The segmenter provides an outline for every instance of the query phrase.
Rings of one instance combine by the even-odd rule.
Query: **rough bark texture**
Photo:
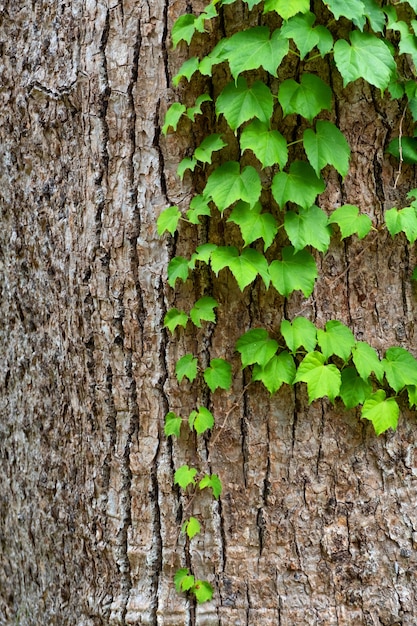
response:
[[[305,388],[283,389],[272,399],[259,385],[244,393],[245,376],[237,374],[231,396],[219,391],[211,397],[198,384],[177,386],[174,363],[185,351],[199,350],[202,360],[225,356],[239,363],[232,349],[238,336],[254,323],[277,329],[282,318],[304,313],[320,325],[335,317],[380,351],[397,344],[412,349],[415,342],[415,296],[409,278],[414,253],[404,239],[375,232],[367,243],[334,243],[321,262],[322,275],[310,300],[294,297],[287,303],[257,285],[242,296],[226,271],[214,286],[208,274],[184,285],[175,302],[188,310],[195,298],[210,289],[221,305],[217,327],[195,333],[189,328],[171,343],[161,323],[174,295],[165,285],[165,267],[173,252],[188,252],[206,232],[184,229],[182,250],[156,236],[155,218],[168,203],[182,201],[188,192],[175,178],[176,165],[190,142],[186,134],[161,140],[161,119],[172,96],[169,79],[180,63],[181,51],[168,62],[168,29],[186,6],[181,2],[108,0],[3,0],[0,4],[0,279],[0,624],[89,626],[125,624],[222,626],[413,625],[417,620],[416,417],[405,409],[397,433],[376,438],[370,425],[359,420],[357,414],[318,401],[308,406]],[[320,203],[329,209],[343,202],[357,203],[380,223],[382,211],[404,201],[404,192],[416,185],[413,171],[404,168],[398,188],[393,189],[396,171],[383,154],[384,144],[397,129],[402,112],[397,105],[377,102],[377,94],[361,83],[346,91],[336,82],[338,124],[346,133],[353,152],[351,171],[343,185],[332,173]],[[169,443],[161,433],[168,408],[184,415],[201,403],[209,404],[220,425],[229,416],[214,446],[209,440]],[[172,486],[174,469],[184,462],[210,468],[221,476],[225,488],[218,504],[205,492],[189,503]],[[213,602],[197,607],[173,589],[172,573],[185,563],[216,586]],[[186,508],[204,521],[204,533],[187,545],[178,533]],[[247,15],[227,6],[225,23],[238,24]]]

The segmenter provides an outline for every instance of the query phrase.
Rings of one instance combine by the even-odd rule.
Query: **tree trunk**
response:
[[[308,316],[321,328],[328,319],[339,319],[382,353],[390,344],[412,348],[415,341],[415,295],[409,278],[415,254],[400,235],[394,241],[384,231],[374,233],[364,242],[335,240],[320,262],[321,275],[311,299],[274,297],[257,284],[241,295],[232,276],[223,271],[217,283],[203,273],[180,289],[174,305],[188,309],[208,288],[220,303],[217,327],[196,332],[189,328],[172,342],[163,326],[164,315],[175,299],[165,280],[167,262],[176,253],[188,253],[207,233],[185,226],[181,245],[156,235],[156,218],[167,205],[189,201],[189,188],[175,177],[176,167],[190,141],[187,133],[162,138],[160,128],[167,105],[176,98],[169,84],[186,50],[170,55],[169,30],[175,18],[187,9],[185,2],[101,1],[0,1],[1,194],[0,263],[1,314],[0,373],[0,625],[188,625],[209,626],[415,625],[417,606],[415,415],[404,406],[398,431],[376,438],[371,425],[359,420],[359,413],[320,400],[308,405],[305,387],[283,388],[273,397],[240,373],[234,343],[252,324],[275,329],[282,317]],[[383,154],[387,142],[397,132],[403,111],[360,82],[345,91],[333,76],[337,121],[352,149],[351,171],[343,183],[330,172],[320,206],[331,209],[345,202],[357,204],[379,225],[383,210],[403,203],[406,191],[417,186],[414,169],[404,166],[397,187],[395,166]],[[177,385],[174,369],[177,357],[194,350],[204,359],[223,357],[234,360],[236,375],[232,394],[217,392],[210,397],[197,383]],[[164,416],[170,409],[184,415],[203,403],[210,406],[218,421],[211,440],[172,442],[163,435]],[[204,465],[221,476],[224,491],[217,503],[206,493],[188,501],[173,485],[173,471],[183,463]],[[175,591],[172,578],[177,568],[188,566],[215,586],[214,600],[200,606]],[[203,519],[204,532],[189,545],[179,532],[186,513]],[[248,19],[244,10],[225,6],[226,24]]]

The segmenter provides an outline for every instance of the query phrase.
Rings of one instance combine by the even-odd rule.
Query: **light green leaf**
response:
[[[211,163],[212,159],[212,153],[216,151],[220,150],[227,145],[221,138],[220,134],[212,134],[206,137],[195,151],[194,154],[194,158],[204,163]]]
[[[246,203],[242,202],[238,202],[234,208],[228,220],[226,221],[236,223],[239,227],[246,247],[261,237],[264,242],[264,250],[266,250],[272,243],[278,230],[277,223],[275,219],[271,213],[262,213],[262,206],[258,201],[252,208]]]
[[[212,393],[218,388],[227,390],[230,389],[232,381],[232,371],[231,364],[223,359],[212,359],[210,362],[210,366],[205,370],[203,375],[205,380]]]
[[[318,343],[326,360],[332,355],[336,355],[343,359],[345,362],[350,358],[352,349],[355,344],[355,339],[351,330],[338,320],[329,320],[325,326],[325,330],[319,329],[317,331],[317,337]]]
[[[164,318],[164,327],[168,328],[172,334],[177,326],[181,326],[185,328],[188,321],[188,315],[183,311],[181,311],[175,308],[171,308],[166,314]]]
[[[305,249],[295,253],[293,246],[289,246],[282,249],[282,261],[276,260],[270,264],[269,269],[272,284],[279,293],[286,297],[294,291],[301,290],[306,298],[310,296],[314,288],[315,281],[318,275],[316,264],[313,257]]]
[[[204,262],[202,263],[208,264],[210,258],[213,251],[217,249],[216,245],[211,243],[207,243],[201,245],[196,248],[196,252],[192,256],[188,264],[190,269],[194,269],[197,261]]]
[[[392,155],[398,159],[406,163],[415,165],[417,162],[417,138],[413,137],[395,137],[388,145],[386,152]]]
[[[364,10],[364,5],[362,0],[324,0],[324,2],[333,14],[337,20],[342,16],[350,20],[358,19],[363,16]]]
[[[213,270],[217,275],[220,270],[228,267],[235,278],[241,291],[257,278],[258,274],[261,276],[266,286],[269,286],[270,280],[267,261],[264,256],[254,249],[248,248],[244,249],[240,256],[235,247],[229,246],[224,247],[219,247],[211,254],[211,266]]]
[[[268,125],[258,120],[254,120],[252,123],[245,127],[241,134],[240,141],[241,150],[244,151],[250,149],[255,155],[261,163],[263,168],[278,164],[280,168],[284,167],[288,159],[288,154],[287,143],[284,137],[276,130],[270,130]]]
[[[218,246],[211,254],[211,265],[212,269],[217,276],[220,271],[226,267],[230,267],[230,265],[239,255],[237,248],[233,246]]]
[[[358,235],[359,239],[364,238],[369,232],[372,226],[372,222],[368,215],[363,214],[359,216],[359,208],[353,205],[346,204],[333,211],[328,220],[328,224],[337,224],[340,228],[342,239],[350,236],[355,233]]]
[[[283,208],[286,202],[293,202],[306,209],[313,205],[317,195],[321,194],[325,189],[325,184],[323,180],[317,177],[312,167],[308,163],[301,161],[292,161],[289,173],[283,172],[279,172],[274,176],[271,188],[273,196],[280,208]]]
[[[214,418],[211,412],[205,407],[200,406],[198,412],[193,410],[189,416],[189,425],[191,430],[195,430],[199,435],[204,433],[207,430],[211,430],[214,425]]]
[[[159,237],[167,230],[173,236],[177,229],[179,221],[181,217],[181,213],[177,206],[171,206],[162,211],[157,220],[157,230]]]
[[[211,198],[221,212],[237,201],[242,200],[252,206],[258,201],[261,191],[261,183],[258,172],[251,166],[245,166],[241,173],[239,162],[229,161],[214,170],[208,179],[203,194],[206,199]]]
[[[321,170],[328,164],[333,165],[342,177],[346,177],[349,167],[350,148],[342,132],[333,124],[325,120],[318,120],[316,126],[316,133],[311,129],[305,129],[303,136],[303,144],[308,158],[318,177]]]
[[[325,27],[319,24],[314,30],[319,36],[319,41],[317,47],[320,53],[323,58],[327,54],[332,50],[334,42],[333,37],[330,31]]]
[[[249,88],[245,78],[239,77],[236,84],[232,82],[227,85],[218,97],[216,103],[216,115],[223,114],[231,129],[234,131],[243,123],[253,118],[256,118],[268,124],[273,112],[273,97],[271,92],[267,86],[261,81],[257,81]]]
[[[182,103],[176,102],[171,105],[167,111],[165,117],[164,124],[162,128],[162,132],[165,136],[169,128],[172,127],[174,131],[176,131],[179,121],[182,115],[186,112],[186,107]]]
[[[199,63],[199,59],[196,57],[192,57],[184,62],[181,67],[178,73],[173,77],[172,81],[174,86],[178,85],[183,77],[189,81],[192,76],[198,69]]]
[[[356,369],[352,367],[349,367],[342,370],[341,375],[341,379],[342,381],[340,391],[340,396],[346,407],[348,409],[354,408],[360,404],[363,404],[372,392],[372,386],[368,380],[365,380],[357,374]]]
[[[283,110],[284,115],[297,114],[301,115],[310,121],[323,110],[331,110],[332,93],[331,88],[317,76],[309,73],[303,73],[299,84],[294,79],[288,79],[281,83],[278,93],[278,98]]]
[[[199,487],[202,491],[204,488],[210,487],[212,489],[213,495],[217,500],[220,496],[222,491],[222,484],[220,478],[216,473],[211,475],[206,475],[199,481]]]
[[[194,158],[186,157],[182,159],[177,168],[177,175],[182,181],[186,170],[190,169],[188,170],[194,171],[195,168],[197,164],[197,162]]]
[[[197,469],[191,468],[187,465],[183,465],[175,471],[174,476],[174,484],[178,484],[181,488],[186,489],[189,484],[195,485],[195,481],[194,479],[197,473]]]
[[[385,211],[385,220],[388,230],[393,237],[400,232],[405,232],[407,239],[410,243],[414,243],[417,238],[417,214],[416,209],[412,206],[399,210],[395,208]]]
[[[377,353],[367,342],[356,342],[352,350],[353,363],[362,379],[366,381],[373,372],[379,382],[382,382],[384,374],[384,364],[381,362]]]
[[[202,580],[196,580],[193,588],[193,592],[196,598],[198,604],[201,604],[211,600],[214,592],[213,588],[208,581]]]
[[[174,50],[180,41],[186,41],[188,45],[190,44],[193,36],[196,29],[195,22],[197,18],[192,14],[184,14],[179,17],[175,22],[172,28],[171,34]]]
[[[293,39],[299,50],[301,59],[304,59],[307,54],[316,46],[318,45],[320,38],[319,32],[315,29],[313,27],[316,17],[314,14],[309,11],[305,13],[297,15],[288,20],[281,28],[282,34],[286,37]],[[330,35],[332,42],[334,41]]]
[[[390,386],[397,392],[398,392],[406,386],[409,385],[417,385],[417,361],[406,349],[399,347],[393,347],[388,349],[382,362],[384,366],[386,378]]]
[[[383,41],[370,33],[355,31],[351,31],[350,36],[351,46],[344,39],[339,39],[334,46],[334,57],[336,65],[343,79],[344,86],[360,78],[364,79],[371,84],[383,90],[387,87],[394,76],[396,71],[396,64],[388,45]]]
[[[178,416],[173,412],[169,412],[165,418],[165,423],[164,430],[165,436],[175,435],[176,437],[180,437],[180,431],[182,422],[182,418]]]
[[[169,262],[167,270],[168,280],[168,284],[173,288],[177,279],[179,279],[185,282],[188,276],[188,261],[184,258],[180,256],[175,257]]]
[[[182,583],[189,575],[189,570],[186,568],[181,568],[176,571],[174,577],[174,582],[177,593],[180,593],[182,590]]]
[[[252,381],[261,381],[270,393],[273,394],[278,391],[283,383],[292,384],[296,373],[296,367],[292,356],[286,351],[284,351],[279,354],[272,357],[265,366],[261,367],[258,363],[254,365],[252,377]]]
[[[332,403],[339,393],[341,385],[341,374],[337,367],[333,364],[325,365],[325,356],[319,352],[311,352],[306,355],[298,368],[294,382],[306,382],[310,404],[316,399],[327,396]]]
[[[285,229],[290,240],[296,252],[310,245],[322,252],[326,252],[329,246],[331,231],[327,223],[328,220],[327,215],[324,211],[315,205],[307,209],[300,208],[298,213],[291,211],[287,211],[285,215],[284,222]]]
[[[399,414],[399,407],[394,398],[385,399],[386,395],[383,390],[379,390],[365,401],[362,410],[362,417],[371,421],[372,421],[376,434],[379,435],[390,428],[395,431],[397,427]]]
[[[184,522],[181,529],[183,533],[186,533],[190,540],[196,535],[201,532],[201,527],[200,523],[195,517],[191,516],[189,519]]]
[[[187,116],[193,123],[196,115],[198,115],[202,114],[202,110],[201,107],[203,103],[212,101],[212,98],[207,94],[201,94],[196,100],[195,105],[192,107],[187,108],[186,113]]]
[[[216,318],[214,310],[218,305],[218,301],[209,296],[204,296],[197,301],[193,307],[190,312],[190,317],[195,326],[201,327],[201,321],[215,322]]]
[[[180,384],[185,376],[191,382],[196,378],[197,374],[197,359],[191,354],[186,354],[178,360],[175,367],[175,371],[177,379]]]
[[[362,0],[364,7],[364,14],[368,19],[371,26],[372,30],[383,33],[386,22],[386,16],[385,12],[383,8],[379,6],[375,0]]]
[[[192,199],[190,203],[190,209],[186,213],[188,219],[191,223],[196,224],[200,223],[199,216],[210,216],[211,213],[208,201],[203,195],[199,194]]]
[[[288,40],[282,36],[280,29],[274,30],[271,37],[270,29],[265,26],[259,26],[238,32],[231,37],[226,45],[227,59],[229,63],[231,73],[235,80],[242,72],[256,69],[262,67],[273,76],[277,76],[277,69],[281,62],[288,52],[289,48]]]
[[[264,13],[272,11],[277,12],[285,21],[298,13],[304,13],[308,12],[310,8],[310,4],[309,0],[265,0],[264,9]]]
[[[190,591],[192,592],[194,587],[195,579],[193,575],[187,575],[182,579],[181,586],[181,590],[184,591]]]
[[[400,32],[400,36],[399,49],[400,54],[408,54],[412,59],[415,65],[417,62],[417,39],[415,35],[410,31],[409,26],[406,22],[402,21],[398,21],[390,24],[390,29]]]
[[[242,366],[243,368],[255,363],[264,368],[268,362],[275,354],[278,348],[278,343],[269,337],[268,332],[264,329],[258,328],[256,329],[251,329],[239,338],[236,344],[236,350],[241,354]]]
[[[415,385],[407,385],[407,390],[409,401],[409,407],[411,408],[417,405],[417,386]]]
[[[295,318],[292,323],[284,319],[281,323],[281,333],[290,351],[294,353],[302,346],[309,352],[314,351],[317,343],[317,331],[315,325],[309,320],[301,316]]]

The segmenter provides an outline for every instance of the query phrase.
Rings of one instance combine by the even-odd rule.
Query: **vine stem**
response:
[[[400,120],[399,129],[399,167],[396,176],[394,184],[394,189],[398,188],[397,187],[398,182],[402,172],[403,156],[402,144],[403,128],[403,124],[405,116],[407,110],[407,106],[405,106]]]

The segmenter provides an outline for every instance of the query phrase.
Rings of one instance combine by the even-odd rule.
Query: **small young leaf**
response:
[[[195,121],[195,116],[198,115],[202,114],[202,110],[201,107],[203,103],[207,102],[212,101],[212,98],[207,94],[201,94],[196,100],[195,105],[192,107],[187,108],[186,113],[187,117],[193,122]]]
[[[278,343],[269,337],[268,333],[265,329],[257,328],[248,331],[237,340],[236,349],[241,354],[242,368],[255,363],[264,368],[268,362],[275,354],[278,348]]]
[[[218,388],[227,390],[230,389],[232,381],[232,371],[231,364],[223,359],[212,359],[210,362],[210,367],[206,368],[203,375],[205,380],[212,393]]]
[[[182,526],[182,532],[186,533],[190,540],[196,535],[201,532],[201,527],[200,523],[195,517],[191,516],[188,520],[186,520]]]
[[[284,226],[288,236],[296,252],[310,245],[322,252],[326,252],[329,246],[330,242],[331,231],[327,223],[328,219],[327,214],[321,209],[315,205],[307,209],[300,208],[298,213],[291,211],[286,212],[284,220]]]
[[[384,366],[386,378],[390,386],[397,392],[398,392],[407,385],[417,385],[417,361],[406,349],[399,347],[393,347],[388,349],[382,362]]]
[[[350,149],[344,135],[335,125],[328,121],[324,120],[318,120],[316,126],[316,133],[311,129],[305,129],[303,136],[303,145],[310,163],[318,176],[320,175],[320,171],[328,164],[332,165],[344,179],[348,171],[349,165]]]
[[[283,383],[292,384],[296,373],[296,367],[292,356],[286,351],[284,351],[279,354],[272,357],[264,367],[257,364],[254,365],[252,377],[252,381],[261,381],[270,393],[273,394],[278,391]]]
[[[366,380],[358,376],[358,375],[354,367],[349,367],[342,370],[341,375],[341,379],[342,381],[340,391],[340,396],[346,407],[348,409],[354,408],[360,404],[363,404],[372,392],[372,385]]]
[[[206,199],[212,199],[221,213],[236,201],[241,200],[252,206],[258,201],[261,191],[261,183],[258,172],[251,166],[245,166],[241,173],[240,163],[233,161],[229,161],[214,170],[208,179],[203,194]]]
[[[191,223],[196,224],[200,224],[199,217],[203,215],[206,216],[210,216],[211,212],[208,202],[210,202],[200,194],[196,196],[191,200],[190,205],[190,209],[186,213],[188,219]]]
[[[195,326],[201,327],[201,321],[215,322],[216,320],[214,309],[218,306],[218,302],[213,298],[208,296],[204,296],[197,301],[193,307],[190,312],[190,317]]]
[[[399,414],[399,406],[394,398],[386,398],[385,392],[381,389],[376,392],[369,398],[365,402],[362,409],[362,417],[372,421],[376,434],[379,435],[390,428],[395,431],[397,427]]]
[[[322,110],[331,110],[332,93],[331,88],[317,76],[312,74],[303,73],[299,84],[294,79],[287,79],[281,83],[278,93],[278,98],[283,110],[284,115],[297,114],[301,115],[311,122],[315,116],[319,114]]]
[[[186,41],[188,45],[190,44],[196,28],[195,26],[196,16],[192,14],[184,14],[179,17],[175,22],[172,28],[171,34],[174,50],[180,41]]]
[[[199,63],[199,59],[196,57],[192,57],[184,62],[181,67],[178,73],[173,77],[172,81],[174,86],[178,85],[183,77],[189,81],[192,76],[198,69]]]
[[[192,484],[192,485],[196,484],[194,479],[197,473],[197,469],[191,468],[187,465],[183,465],[175,471],[174,476],[174,484],[178,484],[181,488],[186,489],[188,485]]]
[[[180,437],[180,431],[182,422],[182,418],[178,416],[173,412],[169,412],[165,417],[165,421],[164,432],[167,437],[171,435],[175,435],[176,437]]]
[[[181,326],[185,328],[188,320],[188,316],[186,313],[175,308],[171,308],[166,314],[164,318],[164,327],[168,328],[172,334],[177,326]]]
[[[192,256],[188,264],[190,269],[194,269],[197,261],[203,262],[208,265],[212,252],[217,249],[216,245],[211,243],[207,243],[201,245],[196,248],[196,252]]]
[[[211,430],[214,425],[214,418],[211,412],[205,407],[201,406],[198,411],[192,411],[189,417],[189,425],[191,430],[194,429],[198,434],[202,434],[207,430]]]
[[[309,11],[310,7],[309,0],[265,0],[264,12],[276,11],[285,21],[298,13],[305,13]]]
[[[177,168],[177,175],[182,181],[186,170],[187,172],[188,168],[189,170],[194,171],[197,164],[197,162],[194,158],[186,157],[182,159]]]
[[[417,238],[417,212],[413,205],[400,210],[393,208],[385,212],[385,220],[388,230],[393,237],[400,232],[405,232],[407,239],[410,243],[414,243]]]
[[[181,213],[177,206],[171,206],[162,211],[157,220],[157,230],[159,237],[167,230],[173,236],[177,229],[179,221],[181,217]]]
[[[196,598],[198,604],[201,604],[211,600],[213,596],[214,591],[212,586],[206,581],[200,580],[196,580],[194,586],[192,590]]]
[[[199,488],[202,490],[207,487],[211,487],[215,499],[218,499],[221,494],[222,490],[222,484],[220,479],[216,473],[211,475],[206,475],[200,480],[199,484]]]
[[[212,157],[212,153],[216,151],[220,150],[227,145],[221,138],[220,134],[212,134],[206,137],[195,151],[194,154],[194,158],[201,162],[206,163],[211,163]]]
[[[180,384],[185,376],[190,382],[193,382],[197,375],[197,358],[191,354],[187,354],[180,358],[177,362],[175,368],[176,376]]]
[[[182,579],[181,586],[181,590],[187,592],[185,591],[189,591],[193,592],[194,585],[195,583],[195,579],[193,575],[187,575]]]
[[[247,203],[240,201],[236,205],[227,221],[236,223],[239,227],[246,247],[261,237],[264,242],[264,250],[266,250],[272,243],[278,230],[277,222],[271,213],[262,213],[262,206],[258,201],[252,208]]]
[[[354,347],[352,349],[353,362],[361,378],[366,381],[373,372],[379,382],[382,382],[384,374],[384,366],[375,350],[366,342],[356,342]]]
[[[180,256],[175,257],[169,262],[167,270],[168,280],[168,284],[172,287],[174,287],[177,279],[179,279],[185,282],[187,280],[189,268],[187,259]]]
[[[186,106],[178,102],[171,105],[167,111],[165,117],[164,124],[162,128],[162,132],[165,136],[169,128],[172,127],[174,131],[176,131],[178,123],[182,115],[186,112]]]
[[[228,267],[235,278],[241,291],[256,279],[259,273],[268,288],[270,280],[268,270],[268,265],[264,256],[257,251],[251,248],[245,248],[240,256],[238,250],[232,246],[226,246],[224,247],[219,247],[211,254],[211,266],[216,275],[223,268]]]
[[[355,339],[351,330],[338,320],[329,320],[325,326],[325,330],[317,329],[317,337],[318,343],[326,360],[332,355],[336,355],[343,359],[345,362],[350,358],[352,349],[355,344]]]
[[[333,364],[325,365],[325,358],[323,354],[319,352],[311,352],[306,355],[298,368],[294,382],[306,382],[308,393],[310,403],[316,399],[326,396],[333,402],[335,398],[339,393],[341,385],[341,374],[337,367]]]
[[[409,401],[409,407],[411,408],[417,405],[417,386],[415,385],[407,385],[407,390]]]
[[[231,129],[234,131],[243,123],[253,118],[256,118],[268,124],[273,112],[273,95],[267,86],[262,81],[257,81],[249,88],[245,78],[239,77],[236,84],[232,82],[227,85],[218,97],[216,103],[216,115],[223,114]]]
[[[325,183],[321,178],[317,177],[311,165],[303,161],[296,161],[291,162],[289,173],[283,172],[279,172],[274,176],[271,188],[273,196],[280,208],[283,208],[286,202],[292,202],[306,209],[313,205],[317,195],[321,194],[325,189]]]
[[[309,352],[314,351],[317,343],[317,331],[315,325],[309,320],[304,317],[296,317],[291,324],[288,320],[282,320],[280,330],[289,349],[293,354],[302,346]]]
[[[372,222],[368,215],[363,214],[359,216],[359,208],[353,205],[347,204],[335,210],[328,219],[328,223],[331,224],[336,223],[340,228],[342,239],[350,236],[355,233],[358,235],[359,239],[364,238],[369,232],[372,226]]]
[[[282,261],[276,260],[271,263],[269,267],[269,272],[272,284],[279,293],[286,297],[294,291],[301,290],[306,298],[310,296],[314,288],[314,284],[318,274],[316,263],[310,253],[305,250],[295,251],[293,247],[289,246],[282,249]]]
[[[268,125],[258,120],[255,120],[243,129],[240,139],[241,150],[244,151],[250,148],[261,163],[263,168],[278,164],[280,168],[284,167],[288,159],[288,154],[287,143],[284,137],[276,130],[270,130]]]
[[[182,589],[182,582],[188,575],[189,577],[189,570],[186,568],[181,568],[176,571],[174,577],[174,581],[175,587],[177,592],[180,593]]]

